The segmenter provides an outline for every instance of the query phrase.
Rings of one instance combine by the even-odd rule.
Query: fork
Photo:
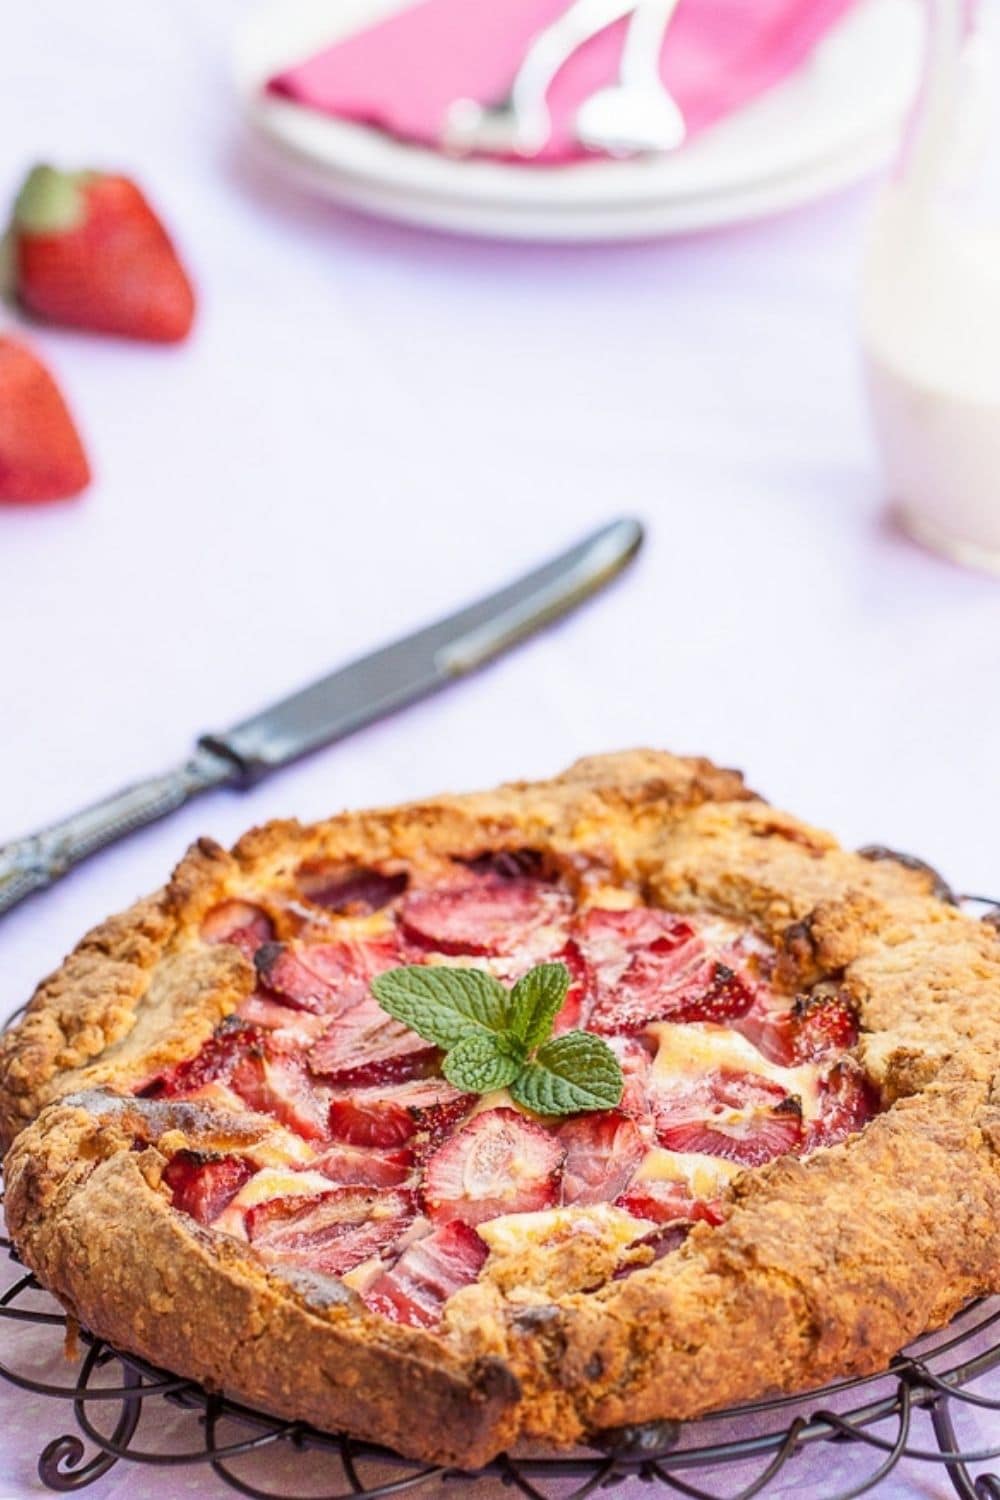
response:
[[[664,38],[680,0],[638,0],[632,13],[622,55],[618,82],[592,94],[578,109],[575,122],[576,136],[585,147],[619,157],[650,151],[666,152],[678,148],[686,137],[686,126],[679,108],[663,82],[660,69]]]
[[[636,11],[636,0],[574,0],[560,16],[532,39],[507,94],[488,104],[465,98],[454,101],[448,111],[441,141],[445,149],[461,154],[479,150],[500,154],[537,155],[551,135],[551,120],[546,95],[557,73],[578,48],[618,20]]]

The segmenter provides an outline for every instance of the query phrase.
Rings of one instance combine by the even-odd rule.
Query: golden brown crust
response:
[[[997,1285],[1000,1248],[1000,1177],[989,1137],[1000,1121],[985,1084],[941,1084],[878,1118],[858,1138],[803,1162],[789,1157],[736,1180],[727,1222],[715,1231],[700,1225],[673,1257],[593,1295],[561,1299],[557,1318],[546,1325],[547,1362],[541,1367],[532,1318],[524,1331],[507,1315],[505,1358],[523,1383],[526,1432],[584,1432],[662,1417],[686,1418],[768,1392],[804,1390],[835,1377],[879,1371],[903,1344],[953,1315],[971,1297]]]
[[[995,1091],[1000,1051],[1000,937],[939,899],[928,873],[843,852],[831,838],[751,797],[735,773],[648,751],[584,760],[555,781],[347,816],[310,828],[278,823],[247,835],[230,855],[203,843],[182,863],[166,892],[92,933],[37,993],[25,1018],[0,1048],[0,1124],[7,1138],[41,1110],[8,1156],[8,1214],[24,1260],[94,1330],[159,1362],[277,1411],[382,1440],[421,1457],[472,1465],[521,1437],[566,1444],[620,1423],[692,1415],[723,1404],[881,1367],[902,1344],[976,1295],[1000,1289],[1000,1102]],[[158,1178],[170,1140],[217,1142],[222,1123],[187,1106],[122,1105],[106,1094],[44,1105],[86,1085],[133,1086],[172,1058],[193,1054],[219,1017],[234,1009],[251,984],[250,966],[230,948],[207,949],[195,940],[201,916],[215,901],[287,882],[304,859],[433,860],[447,854],[528,845],[543,849],[584,886],[615,882],[674,909],[710,908],[752,922],[779,946],[785,980],[804,985],[831,976],[848,987],[863,1017],[859,1057],[890,1107],[858,1136],[803,1160],[785,1159],[735,1180],[720,1228],[698,1227],[679,1251],[595,1292],[503,1286],[489,1276],[451,1297],[441,1336],[395,1326],[368,1312],[336,1282],[291,1282],[257,1262],[248,1247],[202,1230],[170,1208]],[[268,1130],[251,1119],[225,1126],[231,1132]]]
[[[86,1328],[114,1330],[118,1345],[286,1416],[331,1426],[331,1417],[358,1434],[376,1434],[395,1448],[431,1448],[437,1462],[484,1461],[505,1424],[510,1432],[520,1391],[510,1371],[493,1357],[459,1359],[430,1334],[396,1325],[365,1310],[359,1299],[331,1277],[268,1270],[236,1242],[204,1230],[174,1211],[159,1183],[168,1133],[181,1127],[187,1143],[230,1150],[241,1132],[220,1132],[195,1109],[81,1095],[51,1108],[19,1140],[9,1160],[7,1207],[25,1259]]]

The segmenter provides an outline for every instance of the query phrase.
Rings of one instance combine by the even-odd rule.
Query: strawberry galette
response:
[[[8,1221],[22,1258],[87,1327],[116,1344],[249,1402],[450,1464],[475,1465],[518,1440],[569,1446],[640,1421],[688,1417],[734,1401],[879,1368],[908,1340],[1000,1283],[1000,1118],[992,1081],[1000,1060],[1000,939],[995,929],[961,914],[922,866],[856,855],[748,793],[736,773],[648,751],[586,760],[555,781],[338,818],[313,828],[280,823],[249,834],[230,855],[202,840],[161,893],[91,933],[39,991],[0,1049],[0,1120],[7,1141]]]

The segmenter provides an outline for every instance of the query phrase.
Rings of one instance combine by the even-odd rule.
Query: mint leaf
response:
[[[444,1061],[442,1070],[446,1079],[458,1088],[469,1092],[486,1093],[505,1088],[513,1082],[523,1066],[523,1057],[504,1044],[505,1040],[483,1031],[470,1032],[449,1051]]]
[[[548,1039],[554,1019],[565,999],[571,977],[567,966],[560,962],[540,964],[518,980],[510,994],[508,1004],[508,1025],[511,1032],[523,1042],[527,1050],[532,1051]]]
[[[508,993],[496,979],[480,970],[429,966],[406,966],[387,971],[371,980],[371,989],[383,1010],[428,1040],[443,1048],[450,1048],[472,1032],[499,1034],[504,1031]]]
[[[370,988],[384,1011],[445,1051],[442,1070],[446,1079],[465,1092],[488,1093],[508,1087],[515,1102],[539,1114],[552,1116],[614,1107],[621,1099],[624,1085],[620,1065],[604,1040],[579,1029],[549,1040],[554,1019],[563,1004],[572,978],[565,964],[557,962],[537,965],[509,991],[495,978],[482,970],[419,965],[399,967],[372,979]]]
[[[576,1029],[550,1041],[539,1049],[533,1061],[528,1063],[510,1086],[510,1092],[515,1101],[539,1114],[554,1115],[612,1108],[621,1100],[624,1083],[618,1060],[605,1041],[591,1034]]]

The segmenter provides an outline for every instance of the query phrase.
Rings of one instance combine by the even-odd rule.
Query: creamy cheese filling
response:
[[[688,1186],[693,1198],[707,1200],[717,1197],[742,1169],[739,1165],[723,1158],[702,1153],[676,1152],[657,1146],[648,1150],[632,1180],[633,1184],[665,1182],[682,1182]]]
[[[658,1022],[647,1027],[647,1034],[655,1041],[656,1051],[651,1070],[652,1078],[665,1085],[718,1072],[752,1074],[780,1086],[787,1095],[800,1099],[804,1118],[815,1118],[818,1108],[818,1068],[813,1064],[785,1067],[769,1061],[752,1042],[739,1033],[721,1025],[692,1022],[682,1024]]]
[[[478,1226],[478,1232],[493,1252],[502,1255],[518,1254],[529,1249],[557,1244],[569,1238],[593,1239],[607,1246],[624,1249],[637,1239],[656,1230],[658,1226],[651,1221],[641,1219],[622,1209],[607,1203],[599,1203],[583,1207],[571,1206],[533,1212],[501,1216]]]
[[[213,1227],[240,1239],[248,1239],[245,1224],[246,1210],[280,1198],[303,1197],[329,1192],[333,1185],[329,1179],[321,1173],[309,1170],[294,1171],[282,1168],[265,1167],[254,1175],[239,1191],[213,1223]]]

